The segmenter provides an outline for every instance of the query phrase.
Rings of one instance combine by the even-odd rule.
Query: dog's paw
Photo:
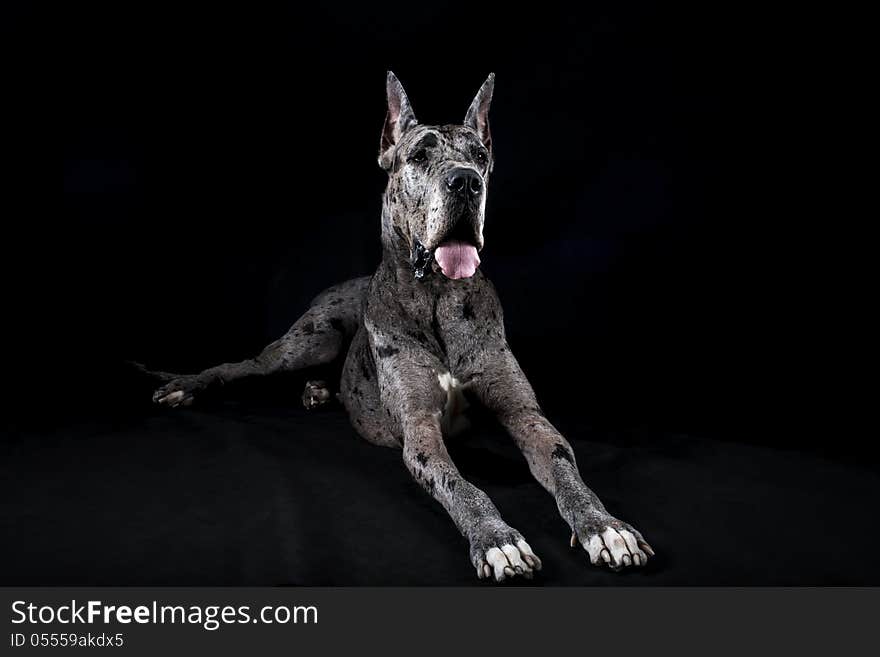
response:
[[[632,566],[646,566],[649,556],[654,556],[654,551],[641,534],[630,525],[611,516],[605,516],[579,521],[571,537],[571,546],[574,547],[579,543],[588,554],[592,565],[606,566],[615,571]]]
[[[498,582],[518,576],[531,579],[536,571],[542,568],[541,560],[533,551],[529,545],[519,533],[502,522],[497,522],[479,529],[471,540],[471,556],[472,562],[480,579],[493,579]]]
[[[171,407],[186,406],[192,406],[196,393],[203,387],[195,377],[179,377],[160,387],[154,393],[152,399],[154,403]]]
[[[331,394],[326,382],[322,380],[307,381],[303,392],[302,399],[303,406],[308,410],[311,410],[329,403],[331,399]]]

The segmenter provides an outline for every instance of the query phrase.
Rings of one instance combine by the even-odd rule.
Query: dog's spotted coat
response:
[[[154,401],[172,406],[187,405],[206,387],[245,376],[295,370],[326,364],[345,355],[339,395],[358,434],[374,444],[402,449],[404,463],[416,481],[444,507],[470,544],[470,558],[478,576],[499,581],[516,576],[532,577],[542,564],[519,532],[506,524],[488,496],[462,477],[447,453],[443,435],[462,426],[455,415],[465,407],[463,393],[495,414],[524,455],[534,476],[555,498],[561,515],[572,529],[572,545],[581,544],[593,564],[619,568],[644,565],[653,551],[636,529],[612,516],[580,477],[571,447],[544,415],[505,338],[502,309],[492,283],[478,270],[468,277],[449,279],[438,262],[443,245],[454,244],[470,268],[480,264],[475,251],[482,249],[486,190],[494,159],[487,115],[495,78],[490,75],[471,104],[463,125],[420,126],[399,80],[390,72],[387,79],[388,110],[380,144],[379,163],[389,174],[381,216],[382,261],[374,275],[345,282],[321,293],[286,335],[249,361],[221,365],[191,376],[154,373],[168,382],[155,392]],[[309,409],[330,398],[324,381],[309,381],[302,399]],[[456,260],[455,271],[469,269]]]

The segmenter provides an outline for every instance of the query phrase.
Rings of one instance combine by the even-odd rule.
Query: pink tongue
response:
[[[465,242],[450,240],[442,244],[435,249],[435,258],[441,268],[444,275],[449,278],[454,279],[469,278],[474,274],[480,262],[476,247]]]

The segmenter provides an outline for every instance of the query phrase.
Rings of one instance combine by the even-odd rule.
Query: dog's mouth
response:
[[[451,279],[460,279],[472,277],[481,263],[476,246],[468,242],[457,239],[450,239],[441,243],[434,251],[434,257],[444,275]]]
[[[478,249],[472,242],[450,237],[432,250],[428,249],[417,238],[413,242],[411,261],[415,278],[422,279],[427,272],[439,270],[449,279],[460,279],[472,277],[481,263],[478,253]]]
[[[483,243],[481,231],[470,217],[464,217],[453,223],[452,227],[441,235],[439,243],[429,240],[426,247],[417,237],[412,241],[411,261],[416,279],[421,279],[427,272],[442,273],[447,279],[458,280],[472,277],[481,263],[478,253]]]

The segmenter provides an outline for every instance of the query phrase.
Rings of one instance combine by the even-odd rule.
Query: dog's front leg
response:
[[[519,532],[505,523],[496,507],[485,493],[462,477],[446,450],[442,434],[440,420],[446,397],[438,375],[446,371],[440,363],[428,355],[406,349],[392,354],[380,348],[377,354],[377,373],[379,377],[382,403],[398,426],[403,442],[403,460],[414,479],[444,507],[459,530],[469,540],[471,561],[479,578],[493,578],[498,581],[518,575],[530,578],[542,563]]]
[[[517,574],[531,579],[533,571],[541,568],[541,563],[521,534],[503,521],[498,510],[485,493],[462,477],[450,458],[442,438],[439,412],[430,413],[409,408],[404,425],[403,457],[406,466],[417,482],[445,508],[460,531],[469,540],[471,560],[480,578],[494,577],[497,582]]]
[[[541,569],[541,562],[519,532],[506,524],[494,504],[484,492],[463,478],[451,460],[442,439],[438,412],[426,413],[410,409],[404,428],[403,458],[406,466],[418,483],[444,507],[460,531],[469,540],[471,561],[479,578],[494,577],[498,582],[517,574],[531,579],[534,570]]]
[[[484,404],[495,413],[502,425],[506,428],[525,457],[533,476],[555,497],[560,513],[572,529],[572,546],[579,542],[588,553],[593,564],[600,565],[605,564],[615,570],[627,566],[644,566],[653,550],[635,528],[611,515],[596,495],[584,483],[578,471],[574,453],[569,443],[545,417],[538,404],[531,386],[508,348],[504,346],[490,351],[494,356],[472,380],[472,388]]]

